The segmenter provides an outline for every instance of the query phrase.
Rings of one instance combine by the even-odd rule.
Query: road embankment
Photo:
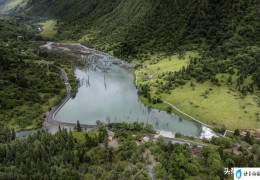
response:
[[[63,68],[57,67],[59,68],[61,72],[62,78],[66,87],[66,94],[64,98],[55,106],[47,113],[45,120],[47,122],[43,123],[45,124],[45,127],[49,127],[52,125],[60,126],[65,127],[73,128],[77,125],[74,123],[69,123],[57,121],[55,118],[56,115],[59,111],[66,103],[71,97],[71,88],[70,83],[69,83],[67,74]],[[97,127],[97,125],[93,125],[81,124],[82,128],[86,128],[85,129],[89,128],[93,128]]]

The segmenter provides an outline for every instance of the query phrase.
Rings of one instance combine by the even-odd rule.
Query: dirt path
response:
[[[202,122],[187,114],[182,111],[172,104],[168,102],[164,101],[163,100],[164,103],[169,105],[179,112],[186,116],[199,123],[207,127],[212,128],[214,127],[209,125],[208,125],[204,123],[202,123]]]
[[[154,157],[152,154],[150,158],[151,158],[151,162],[152,163],[148,164],[148,167],[149,173],[152,179],[155,180],[156,178],[154,172],[154,167],[156,163],[155,159],[154,161]]]

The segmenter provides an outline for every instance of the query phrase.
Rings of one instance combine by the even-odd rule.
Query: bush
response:
[[[211,141],[214,145],[218,145],[223,147],[224,148],[230,148],[234,145],[233,144],[232,140],[227,138],[221,137],[213,137]]]
[[[259,150],[260,146],[257,144],[253,144],[252,147],[252,153],[257,154],[259,153]]]
[[[171,106],[168,106],[166,110],[168,112],[166,113],[171,113],[173,109]]]

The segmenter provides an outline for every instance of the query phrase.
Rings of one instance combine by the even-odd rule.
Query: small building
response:
[[[146,136],[145,136],[142,141],[142,143],[148,143],[150,138]]]

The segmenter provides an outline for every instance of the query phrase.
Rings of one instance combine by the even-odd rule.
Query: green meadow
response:
[[[158,85],[158,82],[163,84],[165,81],[160,75],[169,71],[178,71],[189,64],[189,57],[200,57],[197,52],[190,51],[185,54],[183,58],[181,59],[176,55],[162,59],[163,60],[158,61],[156,56],[154,56],[149,60],[145,61],[142,66],[135,71],[135,74],[137,78],[137,84],[139,87],[144,84],[148,84],[151,90],[151,96],[159,98],[164,101],[168,102],[172,104],[182,111],[202,122],[219,128],[224,127],[230,130],[238,129],[247,129],[260,128],[260,109],[259,107],[260,103],[256,93],[260,92],[248,93],[246,96],[242,96],[235,88],[235,83],[227,85],[228,74],[218,74],[217,76],[220,82],[218,86],[208,81],[201,83],[197,83],[195,80],[187,81],[185,85],[177,87],[169,92],[158,93],[157,89]],[[166,110],[168,106],[164,103],[154,104],[148,102],[143,96],[142,99],[144,103],[158,109]],[[237,76],[233,74],[232,78],[233,82],[236,82]],[[248,77],[245,83],[250,83],[252,78]],[[181,114],[173,109],[174,113]],[[193,86],[190,85],[192,81]],[[183,116],[184,118],[188,117]]]
[[[48,20],[39,24],[42,26],[42,30],[41,35],[44,37],[54,37],[54,36],[57,32],[57,20]]]

